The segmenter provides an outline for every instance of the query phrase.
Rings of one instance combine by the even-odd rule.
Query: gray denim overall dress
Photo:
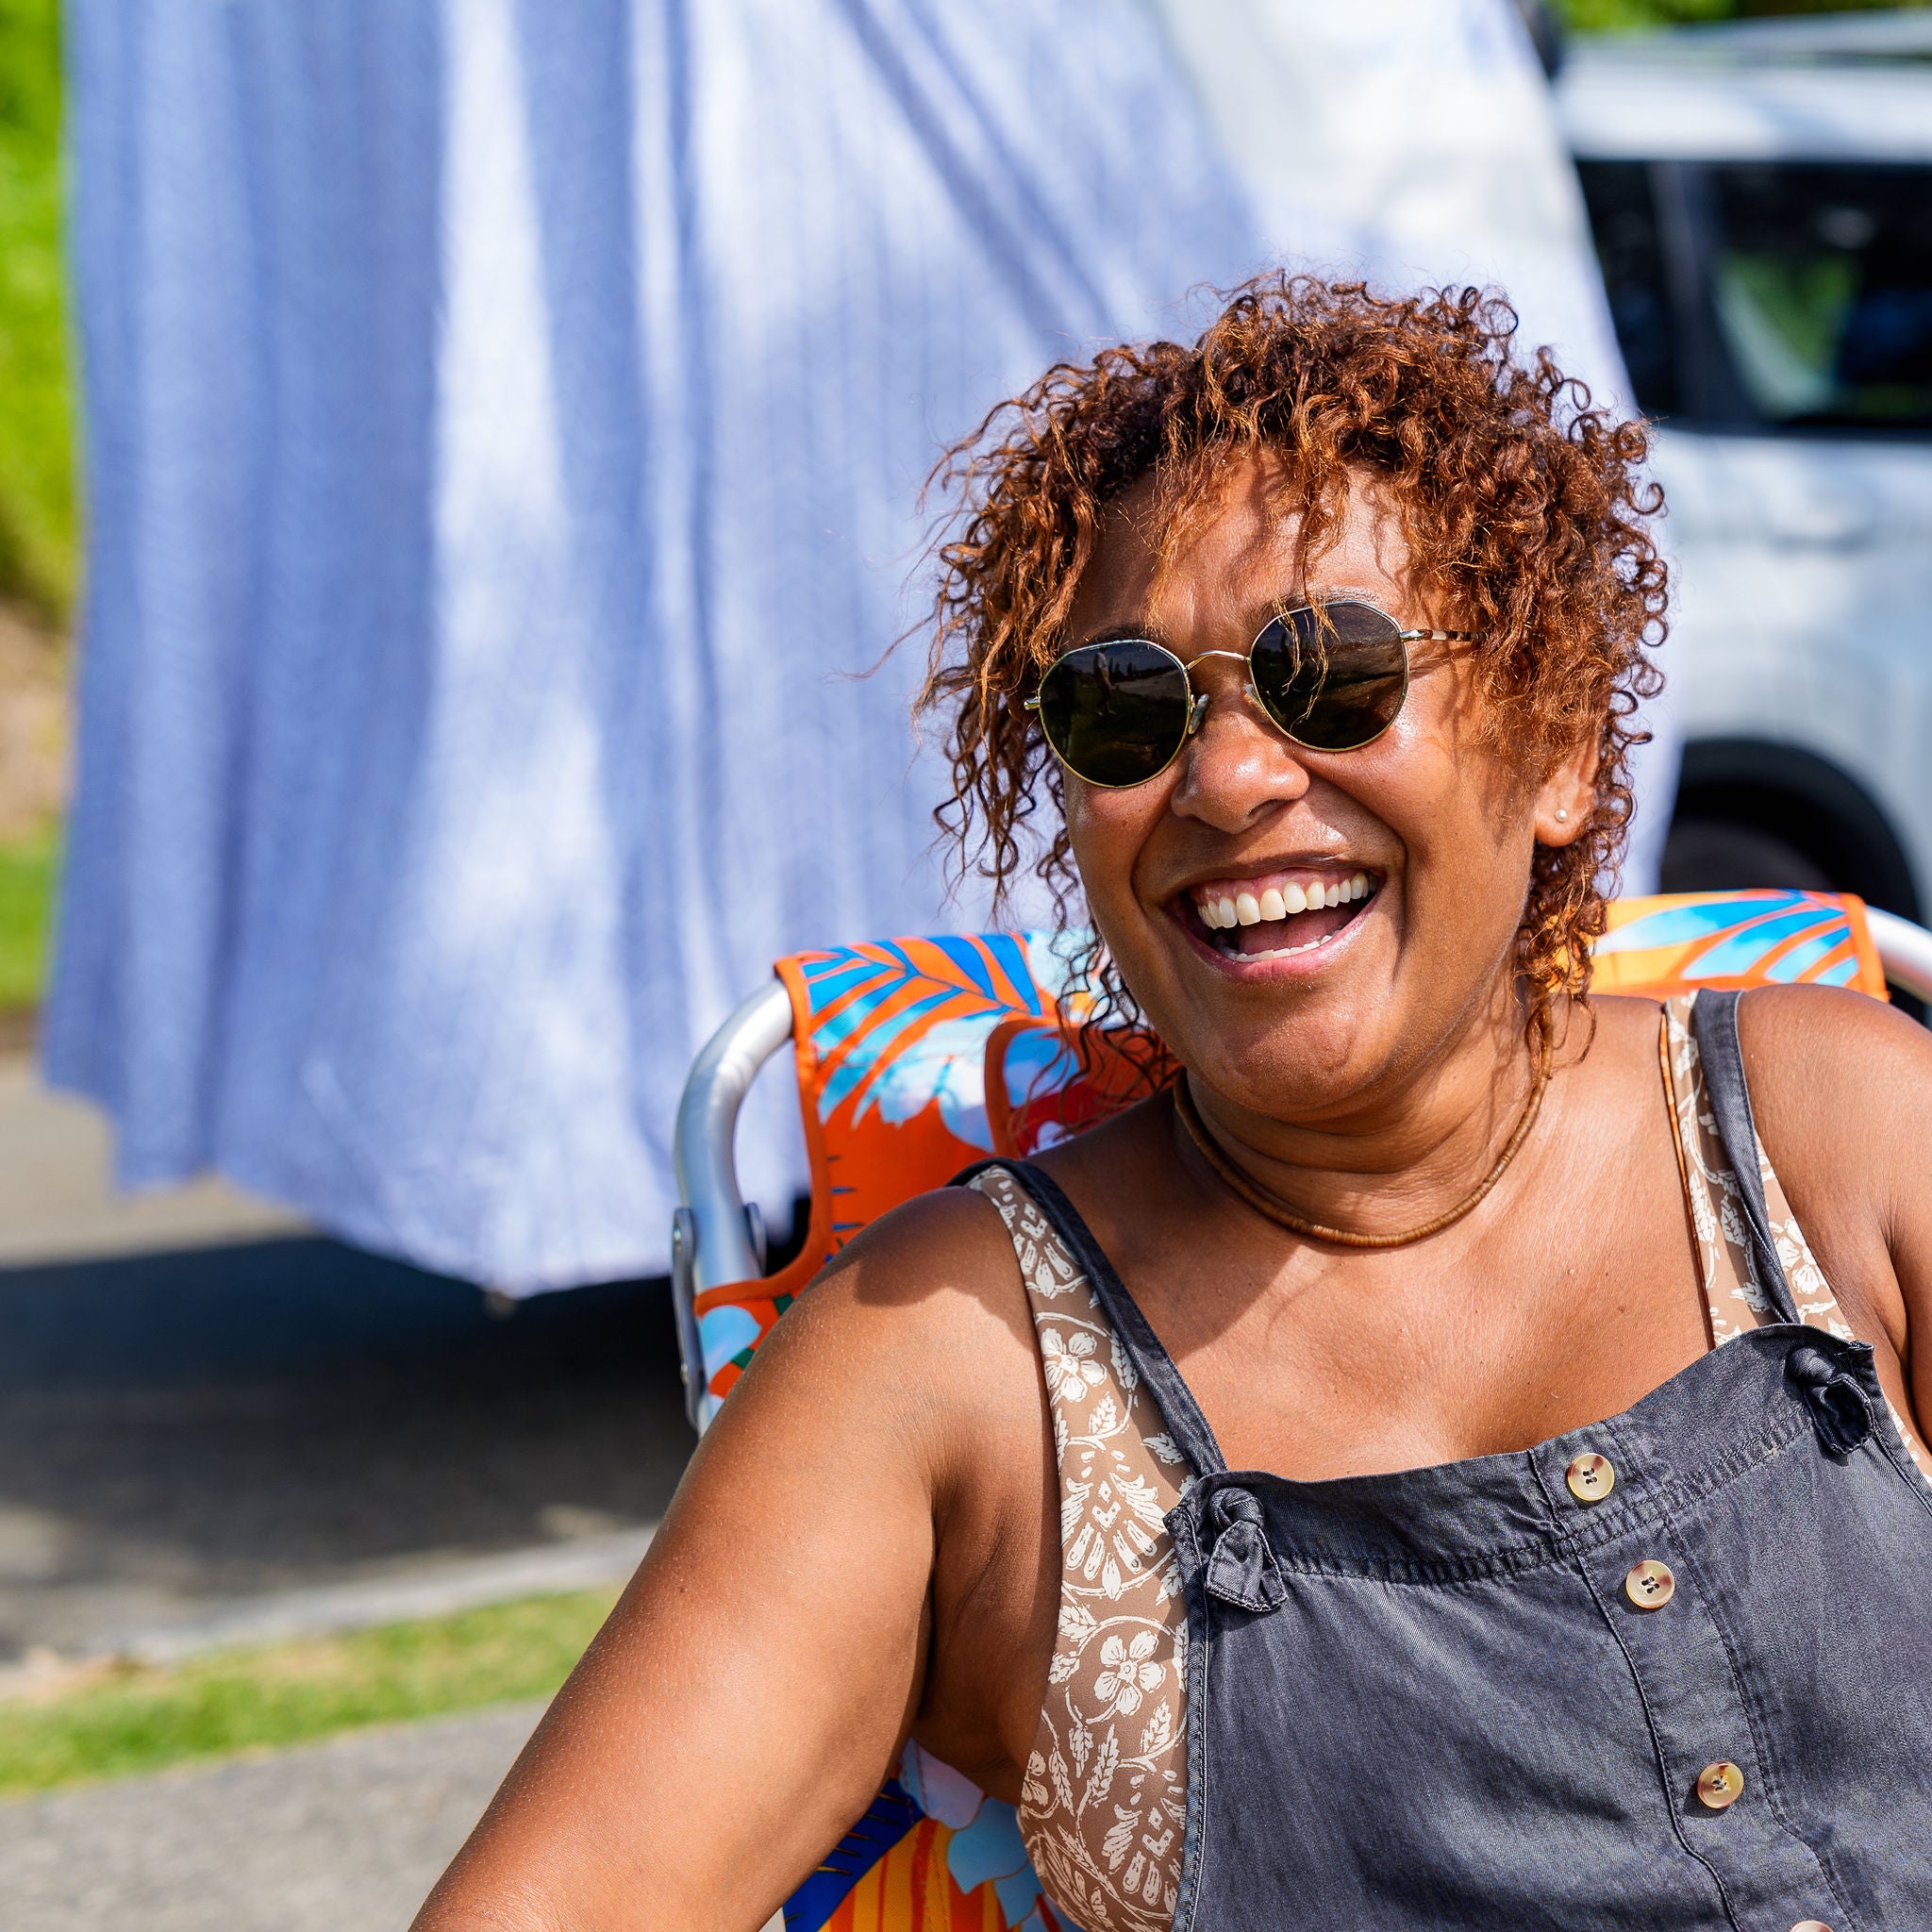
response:
[[[1779,1317],[1703,1357],[1624,1413],[1522,1452],[1370,1477],[1302,1484],[1262,1472],[1232,1472],[1177,1370],[1061,1191],[1031,1166],[1024,1182],[1087,1275],[1194,1475],[1168,1518],[1189,1611],[1186,1826],[1174,1932],[1274,1932],[1290,1924],[1377,1932],[1451,1928],[1932,1932],[1932,1494],[1914,1468],[1863,1345],[1801,1324],[1765,1216],[1732,995],[1705,993],[1693,1019],[1718,1126],[1743,1184],[1757,1279]]]

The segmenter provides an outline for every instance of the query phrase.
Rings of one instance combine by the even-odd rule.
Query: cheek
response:
[[[1389,799],[1390,816],[1407,849],[1407,893],[1431,921],[1461,931],[1470,946],[1485,955],[1517,925],[1528,886],[1534,841],[1531,800],[1524,797],[1519,780],[1490,750],[1468,744],[1454,749],[1440,742],[1421,747],[1401,776],[1399,796]]]
[[[1067,781],[1063,808],[1073,856],[1091,904],[1105,904],[1131,894],[1136,864],[1166,814],[1166,800],[1173,786],[1164,777],[1141,787],[1116,791],[1086,786],[1070,777]]]
[[[1432,678],[1411,688],[1410,699],[1393,727],[1363,755],[1362,790],[1408,848],[1412,861],[1440,858],[1477,874],[1518,844],[1519,823],[1528,824],[1531,802],[1523,795],[1520,778],[1505,761],[1502,748],[1482,731],[1472,715],[1474,705],[1460,679]]]

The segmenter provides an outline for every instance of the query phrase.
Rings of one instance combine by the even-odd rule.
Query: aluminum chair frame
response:
[[[680,1203],[673,1217],[672,1286],[689,1418],[700,1428],[703,1374],[694,1300],[707,1290],[756,1278],[764,1273],[765,1239],[758,1208],[743,1201],[735,1168],[735,1131],[743,1098],[764,1064],[792,1037],[790,996],[776,975],[735,1008],[698,1055],[683,1091],[675,1129],[674,1158]],[[1869,927],[1889,983],[1932,1006],[1932,932],[1900,917],[1867,906]]]

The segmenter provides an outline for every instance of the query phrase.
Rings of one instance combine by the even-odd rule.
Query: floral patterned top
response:
[[[1175,1553],[1163,1520],[1190,1480],[1182,1456],[1083,1274],[1032,1198],[1008,1173],[995,1167],[969,1183],[994,1202],[1012,1239],[1032,1312],[1051,1413],[1060,1491],[1061,1598],[1047,1697],[1026,1769],[1019,1814],[1022,1836],[1048,1900],[1084,1932],[1166,1932],[1176,1907],[1185,1813],[1187,1624]]]
[[[1188,1628],[1175,1557],[1163,1519],[1192,1478],[1084,1274],[1030,1195],[1005,1169],[990,1168],[970,1182],[997,1207],[1012,1240],[1032,1313],[1051,1414],[1061,1502],[1062,1581],[1058,1630],[1045,1701],[1024,1782],[1019,1828],[1044,1892],[1061,1918],[1087,1932],[1167,1932],[1177,1902],[1185,1816]],[[1774,1317],[1753,1277],[1738,1181],[1718,1136],[1690,1022],[1692,993],[1665,1004],[1658,1048],[1713,1347]],[[1760,1144],[1758,1156],[1770,1221],[1803,1320],[1844,1339],[1851,1333]],[[1929,1481],[1932,1475],[1921,1446],[1901,1421],[1901,1432]]]

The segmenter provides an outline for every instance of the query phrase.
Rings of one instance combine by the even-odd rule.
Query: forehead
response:
[[[1245,625],[1282,601],[1341,589],[1366,593],[1399,615],[1407,600],[1407,549],[1394,507],[1375,477],[1353,475],[1341,516],[1319,553],[1304,561],[1300,555],[1303,518],[1297,497],[1277,459],[1252,455],[1230,464],[1208,500],[1194,509],[1163,556],[1164,512],[1156,480],[1146,476],[1108,508],[1091,559],[1078,582],[1068,628],[1074,638],[1124,624],[1142,624],[1166,635],[1184,636]]]

